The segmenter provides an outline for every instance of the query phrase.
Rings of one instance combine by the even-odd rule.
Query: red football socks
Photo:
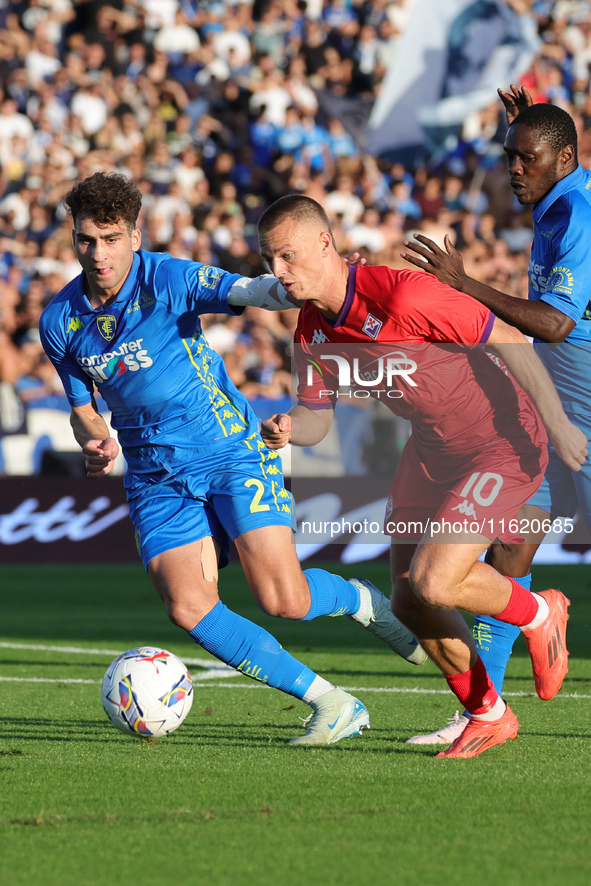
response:
[[[497,620],[519,626],[529,625],[535,618],[538,612],[539,603],[536,597],[529,591],[509,577],[512,587],[512,593],[506,608],[500,613],[494,616]]]
[[[498,694],[486,671],[482,661],[479,657],[474,666],[467,672],[460,674],[446,677],[449,686],[465,709],[471,714],[478,715],[487,714],[494,706],[499,698]]]

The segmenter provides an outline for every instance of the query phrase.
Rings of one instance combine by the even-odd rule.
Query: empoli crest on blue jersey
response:
[[[117,326],[116,316],[104,314],[99,316],[96,319],[98,329],[103,338],[108,342],[112,341],[115,335]]]

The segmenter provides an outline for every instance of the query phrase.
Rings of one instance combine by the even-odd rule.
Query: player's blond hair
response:
[[[334,246],[335,242],[330,222],[322,205],[312,198],[302,195],[287,195],[276,200],[263,214],[258,223],[258,230],[259,236],[268,232],[275,227],[289,219],[304,223],[330,233]]]

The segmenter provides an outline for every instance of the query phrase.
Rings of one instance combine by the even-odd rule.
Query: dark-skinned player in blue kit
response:
[[[591,438],[591,410],[588,403],[591,386],[591,290],[589,283],[589,256],[591,252],[591,173],[578,163],[576,126],[568,113],[557,105],[534,104],[527,89],[511,86],[510,92],[499,91],[509,126],[504,145],[510,185],[519,204],[533,207],[534,234],[528,272],[528,299],[511,296],[478,282],[465,273],[462,258],[447,237],[444,250],[422,235],[404,245],[411,251],[403,254],[409,262],[434,275],[441,281],[473,297],[509,323],[534,339],[534,347],[555,385],[568,417]],[[579,471],[570,471],[551,447],[549,463],[542,485],[524,509],[524,518],[537,530],[523,534],[523,544],[494,543],[486,558],[496,569],[530,587],[531,563],[537,550],[553,521],[570,531],[578,507],[587,527],[591,531],[591,464],[588,458]],[[518,632],[508,625],[482,615],[476,617],[474,630],[480,653],[499,692],[502,688],[506,667]],[[444,744],[455,740],[468,720],[457,712],[451,724],[426,735],[414,736],[413,743]]]
[[[221,357],[208,347],[198,317],[204,313],[240,313],[247,304],[275,310],[294,306],[274,277],[244,278],[211,266],[143,251],[137,221],[142,202],[140,190],[124,175],[97,173],[74,186],[64,200],[73,221],[73,245],[83,272],[56,295],[42,314],[40,329],[44,348],[60,374],[69,401],[74,435],[84,454],[89,478],[98,479],[111,472],[121,444],[127,465],[125,485],[139,553],[172,621],[208,652],[248,676],[304,701],[313,708],[304,734],[291,740],[290,745],[332,744],[369,726],[369,712],[359,700],[322,678],[288,653],[269,632],[228,609],[218,596],[218,568],[227,564],[230,539],[234,541],[248,582],[258,604],[269,615],[304,621],[323,615],[348,615],[409,661],[420,665],[426,656],[410,632],[392,615],[387,597],[363,578],[347,581],[322,569],[301,569],[292,539],[292,498],[284,487],[280,459],[263,444],[253,410],[228,377]],[[95,386],[110,409],[118,444],[96,406]]]

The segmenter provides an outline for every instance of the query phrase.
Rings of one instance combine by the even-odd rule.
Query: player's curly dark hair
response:
[[[74,186],[65,197],[64,203],[74,222],[80,217],[88,217],[101,226],[123,221],[130,232],[135,229],[142,202],[142,194],[135,184],[123,174],[97,172]]]
[[[320,226],[331,234],[334,243],[334,239],[330,222],[324,208],[315,200],[304,195],[292,194],[277,199],[263,214],[258,223],[258,234],[263,234],[289,218],[304,222],[309,222]]]
[[[557,153],[567,146],[572,145],[575,153],[574,161],[578,163],[577,138],[577,133],[574,121],[566,111],[555,105],[544,103],[537,103],[523,110],[513,121],[512,126],[522,125],[528,128],[535,130],[541,140],[550,144]]]

